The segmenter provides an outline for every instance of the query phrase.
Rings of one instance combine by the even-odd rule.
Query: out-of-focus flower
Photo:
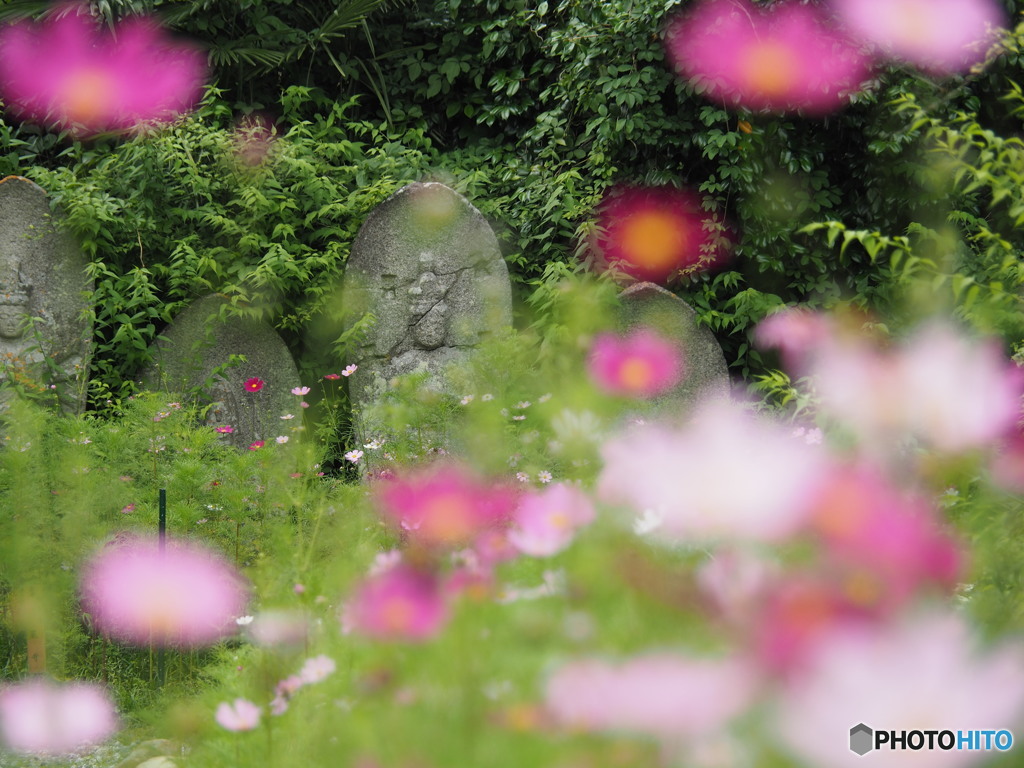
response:
[[[768,8],[754,5],[747,0],[704,0],[669,25],[666,38],[669,56],[679,73],[714,98],[728,105],[739,104],[747,108],[782,112],[799,109],[818,115],[843,107],[849,92],[855,91],[868,74],[868,60],[853,42],[829,28],[814,7],[791,1],[775,4]]]
[[[517,481],[523,483],[527,483],[531,480],[529,474],[521,471],[518,471],[515,476]]]
[[[304,684],[314,684],[320,682],[336,671],[336,664],[333,659],[325,655],[320,655],[311,658],[306,661],[299,673],[299,677]]]
[[[678,384],[682,376],[684,367],[681,354],[677,345],[647,329],[641,328],[623,337],[610,334],[600,334],[595,340],[589,356],[588,366],[591,377],[601,389],[611,394],[642,398],[648,398],[663,394]]]
[[[965,71],[985,57],[986,49],[996,38],[997,28],[1005,24],[1005,15],[996,0],[833,0],[832,6],[854,35],[876,46],[884,52],[926,70],[942,75]]]
[[[1019,419],[1023,373],[1004,358],[995,344],[970,339],[951,328],[937,323],[920,329],[903,347],[883,352],[861,339],[837,339],[820,349],[815,361],[816,389],[825,408],[851,428],[868,446],[884,453],[901,440],[913,435],[939,451],[958,452],[986,445],[1002,436]]]
[[[448,464],[432,470],[416,474],[378,485],[375,494],[376,503],[386,517],[396,526],[408,532],[410,539],[429,546],[456,546],[469,543],[481,533],[508,520],[515,505],[515,494],[508,488],[478,479],[458,465]]]
[[[262,115],[248,115],[239,122],[232,135],[234,155],[241,164],[251,167],[261,166],[271,156],[275,143],[277,132],[275,125],[270,119]]]
[[[246,391],[253,392],[258,392],[265,386],[265,382],[257,377],[247,379],[244,383],[244,387]]]
[[[359,462],[359,460],[363,457],[364,453],[362,450],[354,449],[349,451],[344,454],[344,458],[354,464]]]
[[[101,632],[118,640],[139,645],[203,646],[211,644],[234,631],[234,617],[243,615],[249,592],[235,569],[211,551],[184,542],[170,541],[162,548],[158,542],[140,539],[107,547],[84,566],[81,584],[83,608]]]
[[[345,377],[349,377],[358,370],[358,366],[354,364],[350,364],[342,370],[341,375]]]
[[[724,727],[751,704],[757,685],[752,670],[734,660],[691,659],[681,655],[660,653],[637,656],[616,665],[596,658],[571,662],[558,669],[547,682],[545,700],[547,709],[564,727],[603,731],[620,731],[647,734],[669,739],[703,736]]]
[[[1024,655],[1019,647],[990,648],[981,654],[966,622],[960,614],[908,616],[900,623],[877,626],[842,627],[818,646],[817,652],[803,673],[792,677],[772,710],[778,723],[774,731],[784,745],[809,765],[831,768],[863,766],[863,758],[836,744],[847,745],[851,727],[862,722],[878,728],[943,731],[982,727],[989,729],[1012,729],[1024,715]],[[911,765],[932,768],[954,768],[981,761],[992,754],[983,751],[934,749],[925,751],[879,750],[871,754],[871,764],[889,768]]]
[[[793,372],[802,373],[806,371],[807,363],[815,351],[832,339],[834,331],[834,323],[828,315],[801,307],[788,307],[764,318],[756,327],[754,337],[757,344],[764,348],[775,348],[779,350],[786,368]]]
[[[55,756],[68,754],[91,747],[105,740],[117,730],[118,725],[113,704],[105,689],[97,685],[82,683],[59,684],[43,679],[32,679],[0,687],[0,744],[16,752]]]
[[[121,508],[121,514],[130,514],[136,510],[136,506],[134,503],[130,503]]]
[[[291,388],[291,394],[298,396],[304,396],[310,392],[310,388],[306,386]]]
[[[222,425],[224,426],[219,426],[215,428],[215,432],[222,434],[230,434],[234,432],[234,428],[230,425]]]
[[[261,440],[257,440],[252,443],[248,446],[248,450],[253,451],[257,450],[265,446],[265,442]]]
[[[247,626],[246,634],[253,643],[262,646],[299,646],[306,642],[309,634],[309,626],[308,619],[301,613],[294,611],[271,610],[258,613]]]
[[[39,23],[19,22],[0,33],[0,96],[18,115],[86,135],[113,130],[131,129],[146,123],[171,120],[192,107],[199,98],[206,68],[204,54],[195,48],[172,41],[153,19],[137,17],[119,22],[115,35],[98,27],[83,4]]]
[[[753,617],[758,606],[762,604],[772,586],[778,569],[775,564],[745,549],[733,548],[718,550],[704,563],[700,566],[696,574],[698,586],[713,607],[728,620],[737,624],[743,624]]]
[[[224,728],[228,730],[237,732],[255,729],[259,725],[261,714],[261,708],[249,700],[237,698],[232,705],[223,701],[218,707],[215,714],[216,722]]]
[[[596,514],[588,497],[581,491],[571,486],[559,483],[537,493],[531,493],[522,498],[514,516],[514,525],[508,536],[508,540],[523,553],[538,557],[551,556],[567,548],[573,539],[577,529],[591,522]]]
[[[284,444],[288,442],[290,437],[286,436],[279,436],[275,438],[275,442],[278,444]]]
[[[546,484],[552,482],[552,473],[543,469],[542,471],[538,472],[538,479],[540,483]]]
[[[621,187],[606,196],[597,209],[599,232],[596,238],[596,245],[606,263],[638,279],[664,282],[677,273],[689,273],[710,267],[724,255],[725,239],[720,241],[713,236],[717,219],[702,208],[699,197],[689,191],[667,186],[663,187]]]
[[[727,402],[711,402],[699,408],[693,420],[678,432],[652,425],[635,428],[606,442],[602,452],[605,464],[598,480],[598,496],[607,502],[628,504],[636,511],[652,510],[663,518],[654,535],[690,541],[741,540],[777,540],[793,534],[805,523],[813,490],[825,462],[820,452],[792,439],[785,428],[746,413],[739,405]]]
[[[341,374],[331,373],[323,376],[325,380],[338,380],[341,378]]]
[[[342,617],[343,627],[375,639],[419,642],[427,640],[439,634],[448,619],[448,608],[436,576],[403,564],[399,564],[379,574],[369,577],[359,585],[345,607]]]

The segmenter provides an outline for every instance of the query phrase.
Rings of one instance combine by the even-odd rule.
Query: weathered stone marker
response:
[[[349,327],[369,312],[375,320],[352,361],[360,367],[350,380],[350,395],[357,414],[362,405],[372,400],[392,377],[417,371],[430,373],[430,386],[444,390],[444,368],[465,358],[469,350],[486,338],[511,326],[511,290],[507,270],[494,233],[484,217],[466,199],[441,183],[414,183],[403,188],[369,214],[355,240],[346,268],[343,302]]]
[[[619,326],[622,331],[628,332],[642,326],[650,328],[666,339],[675,341],[683,355],[685,369],[682,381],[675,388],[653,400],[656,411],[668,418],[685,414],[698,402],[709,398],[728,396],[730,388],[729,376],[722,349],[708,328],[698,325],[695,311],[684,301],[669,291],[653,283],[640,281],[620,293],[621,309]]]
[[[53,386],[61,407],[66,413],[80,413],[84,408],[92,339],[92,324],[88,294],[94,286],[86,271],[86,259],[72,236],[57,226],[45,191],[29,180],[18,176],[8,176],[0,181],[0,381],[12,377],[24,386],[42,390],[46,381]]]
[[[273,440],[276,435],[287,435],[290,425],[302,422],[282,421],[280,416],[290,413],[299,416],[299,398],[291,394],[291,389],[301,384],[294,360],[280,336],[268,324],[252,319],[234,316],[222,317],[221,311],[227,300],[218,296],[208,296],[198,300],[177,315],[150,351],[155,362],[142,373],[141,382],[148,388],[182,394],[199,387],[202,399],[210,405],[206,419],[211,426],[231,426],[235,431],[227,436],[233,444],[243,448],[258,440]],[[258,378],[264,384],[258,392],[246,391],[245,381]],[[245,362],[225,367],[233,355],[244,355]]]

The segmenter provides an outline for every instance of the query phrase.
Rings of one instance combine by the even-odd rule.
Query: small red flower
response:
[[[331,374],[325,374],[323,378],[327,380],[337,380],[341,378],[342,377],[338,374],[334,373],[329,373]]]
[[[246,391],[253,392],[258,392],[264,387],[265,381],[255,377],[247,380],[244,384]]]
[[[252,443],[248,446],[248,450],[253,451],[257,450],[265,446],[265,441],[259,440]]]

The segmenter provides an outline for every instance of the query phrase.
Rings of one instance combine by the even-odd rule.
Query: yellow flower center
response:
[[[686,242],[686,232],[683,224],[678,217],[668,213],[657,211],[638,213],[630,217],[623,227],[621,238],[621,247],[630,263],[640,267],[652,270],[667,270],[678,265]]]
[[[82,69],[70,75],[59,92],[57,108],[68,122],[90,126],[101,120],[110,113],[116,86],[109,73],[96,69]]]
[[[798,79],[800,68],[800,62],[796,53],[791,47],[774,41],[763,41],[752,46],[741,54],[740,71],[745,88],[773,99],[786,96]]]
[[[619,379],[623,387],[632,392],[644,391],[651,384],[654,374],[653,368],[649,361],[640,358],[630,357],[624,361],[619,370]]]

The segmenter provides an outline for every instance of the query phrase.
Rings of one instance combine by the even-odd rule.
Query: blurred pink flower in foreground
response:
[[[306,661],[300,671],[298,676],[304,685],[314,684],[322,681],[332,674],[336,671],[336,664],[334,660],[324,654],[311,658]]]
[[[512,545],[525,554],[537,557],[551,556],[567,548],[574,537],[577,529],[590,523],[594,518],[594,509],[587,495],[578,489],[564,484],[556,484],[540,492],[532,493],[523,497],[514,515],[514,526],[507,536]]]
[[[611,394],[642,398],[652,397],[665,393],[679,383],[684,368],[681,354],[676,344],[647,329],[641,328],[623,337],[610,334],[601,334],[596,337],[588,358],[588,366],[591,377],[601,389]]]
[[[35,121],[53,124],[87,135],[105,131],[130,129],[146,122],[169,120],[190,109],[199,98],[206,71],[204,55],[195,48],[172,41],[152,19],[134,18],[120,22],[115,34],[101,30],[88,14],[86,6],[72,6],[41,23],[19,22],[0,32],[0,93],[10,109]]]
[[[1024,715],[1024,653],[1020,647],[991,648],[981,653],[966,621],[960,614],[931,614],[907,618],[899,624],[874,627],[842,627],[821,643],[810,665],[787,683],[774,707],[781,742],[809,765],[824,768],[863,767],[865,759],[848,750],[850,728],[859,723],[886,730],[1014,729]],[[870,754],[870,764],[885,768],[911,765],[932,768],[954,768],[987,759],[993,753],[951,750],[882,750]]]
[[[604,466],[598,479],[598,497],[606,502],[629,504],[637,513],[648,509],[661,516],[662,524],[650,535],[690,541],[743,540],[778,540],[795,533],[805,522],[816,480],[825,464],[821,452],[790,436],[788,430],[746,412],[740,405],[729,402],[708,402],[697,408],[695,417],[681,429],[670,430],[662,426],[642,426],[606,441],[602,451]]]
[[[562,726],[581,730],[620,731],[652,735],[668,739],[703,737],[725,725],[750,705],[757,689],[756,678],[752,670],[734,660],[695,659],[673,653],[652,653],[631,658],[617,664],[597,659],[586,659],[569,662],[555,671],[547,682],[545,700],[547,709]]]
[[[212,644],[235,630],[235,617],[243,615],[249,592],[242,578],[233,567],[212,552],[198,546],[182,542],[168,541],[163,552],[155,540],[135,540],[124,544],[108,546],[84,566],[81,584],[83,608],[100,632],[121,641],[136,644],[199,646]]]
[[[747,108],[786,111],[799,108],[811,113],[823,114],[838,109],[846,103],[848,92],[855,91],[868,74],[868,61],[853,43],[829,28],[813,7],[790,1],[764,8],[743,0],[704,0],[669,25],[666,38],[670,58],[679,72],[696,85],[705,87],[711,96],[727,104],[737,103]]]
[[[423,572],[403,563],[369,577],[358,585],[343,611],[342,619],[343,629],[380,640],[425,641],[437,635],[448,620],[448,606],[437,579],[433,574]]]
[[[302,645],[307,641],[309,634],[309,620],[304,614],[294,611],[272,610],[258,613],[247,627],[245,631],[254,644],[265,646],[297,646]]]
[[[945,452],[958,452],[984,446],[999,438],[1019,419],[1023,374],[1005,358],[994,342],[972,339],[953,328],[938,323],[923,327],[899,349],[882,351],[860,339],[837,339],[822,348],[814,365],[816,388],[824,408],[843,421],[870,447],[884,453],[908,437],[916,437],[931,447]]]
[[[678,273],[687,273],[709,268],[724,256],[729,243],[723,234],[718,241],[714,235],[724,229],[715,216],[703,209],[700,198],[693,192],[670,186],[654,187],[626,187],[616,188],[602,200],[597,211],[600,232],[596,238],[596,246],[606,263],[637,279],[664,282]]]
[[[446,465],[438,468],[411,474],[403,478],[378,483],[375,490],[375,499],[384,516],[397,527],[405,531],[412,541],[429,546],[450,546],[467,544],[488,529],[506,522],[510,517],[517,498],[512,491],[502,486],[488,483],[471,475],[468,470],[456,465]]]
[[[71,753],[94,746],[111,736],[118,728],[113,704],[105,689],[97,685],[81,683],[59,684],[43,679],[33,679],[0,688],[0,743],[13,751],[54,756]]]
[[[831,318],[826,314],[798,306],[786,308],[769,315],[759,322],[754,333],[754,338],[759,347],[779,349],[785,367],[792,373],[803,373],[809,360],[817,349],[832,338],[835,329]]]
[[[261,166],[271,155],[277,135],[276,127],[270,119],[262,115],[248,115],[240,120],[232,135],[235,157],[241,164],[251,167]],[[292,394],[300,394],[293,389]]]
[[[261,708],[249,700],[238,698],[231,704],[224,702],[220,703],[215,714],[215,721],[224,728],[231,731],[245,731],[254,729],[259,725],[261,714]]]
[[[886,53],[938,74],[948,74],[969,69],[974,64],[984,59],[986,49],[997,35],[996,29],[1005,23],[1005,13],[994,0],[832,0],[832,5],[839,16],[856,36],[876,46]]]

